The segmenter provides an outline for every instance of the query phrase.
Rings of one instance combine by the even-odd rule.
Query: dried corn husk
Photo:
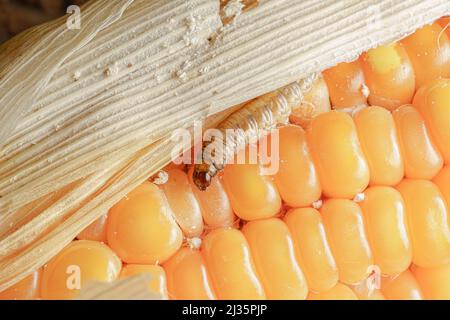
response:
[[[206,119],[205,127],[214,126],[228,114],[231,107],[283,86],[342,61],[350,61],[363,51],[380,44],[397,40],[450,11],[449,0],[260,0],[258,6],[235,16],[227,26],[222,24],[219,0],[99,0],[89,2],[81,11],[82,30],[67,30],[65,17],[29,30],[0,46],[0,291],[16,282],[46,262],[88,225],[128,192],[170,161],[170,152],[176,142],[169,139],[171,131],[180,127],[191,128],[195,120]]]

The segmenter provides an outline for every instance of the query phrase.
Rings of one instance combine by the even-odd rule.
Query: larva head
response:
[[[196,165],[193,171],[193,181],[196,186],[199,190],[204,191],[209,187],[211,183],[212,175],[210,174],[209,167],[207,164],[199,164],[201,165]]]

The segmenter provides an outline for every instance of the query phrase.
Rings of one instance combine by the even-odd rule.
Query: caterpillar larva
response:
[[[318,76],[316,73],[306,78],[264,95],[246,104],[240,109],[232,114],[220,124],[217,129],[223,134],[211,137],[211,141],[204,141],[202,149],[202,160],[200,164],[196,164],[193,171],[193,180],[196,186],[201,190],[205,190],[209,185],[212,178],[220,172],[236,152],[250,142],[258,140],[277,126],[287,124],[294,109],[301,106],[304,96],[312,87],[314,82]],[[226,134],[226,130],[233,130],[233,135]]]

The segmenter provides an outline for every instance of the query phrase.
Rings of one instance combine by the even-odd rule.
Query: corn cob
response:
[[[316,116],[306,129],[293,125],[280,127],[280,170],[271,177],[259,175],[260,164],[227,164],[222,174],[212,178],[213,190],[196,191],[196,185],[183,168],[167,168],[169,179],[158,186],[147,181],[109,210],[106,225],[102,219],[93,224],[102,231],[90,235],[85,231],[78,237],[91,239],[74,241],[43,268],[2,294],[6,298],[74,298],[77,291],[68,291],[65,271],[69,265],[80,265],[87,273],[83,280],[110,280],[139,273],[149,273],[155,276],[150,288],[171,299],[263,299],[438,299],[449,298],[450,234],[448,220],[449,186],[448,177],[450,173],[445,156],[450,142],[448,138],[448,102],[450,98],[450,80],[435,74],[435,79],[418,89],[416,95],[390,113],[393,104],[360,108],[359,101],[350,114],[340,111],[326,111]],[[369,276],[373,265],[377,266],[383,275],[380,291],[368,292],[363,284]],[[90,264],[84,255],[99,249],[96,260]],[[344,85],[339,85],[337,95],[348,97],[355,92],[354,88],[343,94]],[[207,215],[203,209],[226,213],[219,219]],[[97,241],[103,231],[107,234],[105,241],[114,251]],[[244,224],[235,222],[229,206]],[[213,201],[206,196],[209,192],[222,200]],[[389,45],[386,54],[390,56],[395,45]],[[192,166],[188,171],[191,175],[196,170]],[[120,260],[129,264],[122,268]],[[177,199],[175,189],[181,193]],[[182,246],[182,233],[186,240]],[[248,148],[240,151],[247,154]]]

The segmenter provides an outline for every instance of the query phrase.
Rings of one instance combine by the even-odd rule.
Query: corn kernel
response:
[[[220,176],[214,177],[211,181],[210,187],[203,191],[199,190],[195,185],[192,179],[192,175],[194,167],[193,165],[189,171],[188,176],[189,176],[192,189],[200,205],[204,221],[208,228],[213,229],[211,228],[232,227],[236,219],[236,217],[232,210],[231,205],[221,180]]]
[[[403,200],[399,192],[393,188],[380,186],[365,189],[365,199],[359,204],[362,210],[364,218],[366,230],[370,245],[374,258],[374,264],[378,266],[383,274],[392,275],[399,274],[408,268],[412,259],[412,250],[408,234],[405,208]]]
[[[279,299],[288,300],[293,299],[297,300],[306,298],[308,290],[304,276],[296,260],[291,236],[287,227],[281,220],[275,218],[267,219],[249,222],[244,226],[242,231],[249,244],[251,256],[252,256],[260,279],[266,293],[268,299]]]
[[[340,281],[347,284],[356,284],[365,279],[369,274],[369,267],[373,265],[372,255],[366,235],[365,228],[361,211],[358,205],[352,201],[344,199],[331,199],[326,201],[320,210],[333,255],[335,258],[338,269]]]
[[[426,180],[413,180],[405,179],[397,187],[401,194],[404,200],[411,242],[413,250],[413,263],[422,267],[432,267],[444,264],[450,262],[450,232],[447,218],[448,214],[447,206],[437,186],[431,182]]]
[[[246,220],[252,220],[272,217],[279,213],[281,206],[281,198],[275,184],[269,176],[262,175],[260,165],[255,163],[249,163],[249,158],[246,156],[246,163],[234,163],[226,166],[223,173],[223,182],[231,204],[236,215],[240,218]],[[248,149],[241,151],[246,154]]]
[[[366,188],[369,182],[369,169],[361,149],[355,126],[352,119],[349,115],[336,111],[332,111],[320,115],[313,120],[311,128],[307,133],[309,147],[313,156],[314,163],[317,170],[324,194],[328,197],[335,198],[347,198],[351,199]]]
[[[412,270],[421,288],[424,295],[425,299],[440,300],[450,300],[450,263],[447,263],[441,266],[430,268],[422,268],[417,266],[413,266]]]
[[[164,262],[180,248],[182,241],[182,232],[172,217],[172,213],[164,194],[157,186],[146,181],[131,192],[110,209],[107,229],[108,243],[124,262],[138,264],[155,264]]]
[[[186,237],[196,237],[202,234],[203,230],[203,220],[200,206],[192,190],[187,174],[179,169],[175,168],[167,171],[168,177],[168,181],[160,186],[163,191],[172,210],[175,219]]]
[[[72,242],[67,246],[45,265],[43,271],[41,289],[42,298],[47,299],[74,299],[86,283],[93,281],[110,282],[118,278],[122,264],[120,260],[112,250],[107,246],[99,242],[86,240],[80,240]]]
[[[417,108],[424,118],[426,124],[429,129],[432,136],[435,141],[438,148],[443,156],[445,163],[450,165],[450,114],[449,110],[450,96],[450,79],[438,79],[419,89],[415,96],[413,104]]]
[[[119,278],[125,278],[133,276],[140,274],[147,274],[151,276],[148,286],[150,292],[158,294],[161,298],[167,300],[168,298],[166,279],[165,271],[162,267],[154,265],[146,265],[128,264],[123,267],[120,274]]]
[[[323,72],[324,78],[327,84],[332,105],[334,109],[338,109],[354,107],[360,105],[367,105],[367,97],[364,91],[365,81],[361,61],[357,60],[350,63],[340,63],[334,67],[326,70]]]
[[[432,179],[439,171],[443,165],[443,160],[441,155],[431,138],[428,130],[422,117],[416,109],[408,104],[397,109],[393,114],[398,134],[398,139],[402,156],[404,161],[405,171],[405,177],[413,179]]]
[[[410,270],[406,270],[398,275],[387,277],[383,277],[381,283],[381,291],[385,297],[389,300],[422,300],[423,296],[422,291],[417,281],[413,275]]]
[[[215,295],[213,291],[211,279],[208,273],[204,259],[199,251],[188,248],[182,248],[164,264],[164,269],[166,270],[169,296],[171,299],[188,300],[215,300]]]
[[[308,206],[319,199],[321,194],[321,189],[317,173],[310,154],[306,139],[306,135],[302,128],[297,126],[285,126],[279,130],[279,169],[275,177],[275,182],[282,198],[287,205],[297,207],[301,207]]]
[[[213,287],[219,299],[232,300],[242,300],[240,299],[252,300],[265,299],[266,296],[260,280],[257,275],[254,263],[250,253],[250,248],[244,236],[240,231],[233,229],[215,229],[204,238],[203,245],[201,250],[213,283]]]
[[[318,292],[327,291],[333,288],[336,284],[338,280],[338,272],[335,260],[331,252],[320,213],[316,210],[312,208],[298,208],[292,210],[287,213],[284,219],[291,232],[298,260],[307,280],[308,286],[311,290]]]
[[[401,155],[394,121],[390,112],[383,108],[374,106],[373,107],[365,108],[355,114],[354,119],[362,149],[368,163],[370,175],[370,185],[385,185],[392,186],[398,184],[404,176],[404,167],[403,160]]]
[[[358,298],[352,290],[344,284],[339,283],[331,289],[330,290],[318,293],[310,292],[308,296],[307,300],[358,300]]]
[[[366,83],[370,91],[368,100],[371,105],[376,105],[384,107],[391,111],[404,104],[411,103],[415,90],[415,77],[412,64],[404,47],[400,44],[392,44],[378,47],[369,51],[361,56]]]
[[[416,89],[431,81],[440,77],[450,77],[450,43],[449,39],[441,27],[438,23],[433,23],[433,24],[425,26],[417,30],[411,35],[401,41],[404,45],[413,66],[416,77]]]

